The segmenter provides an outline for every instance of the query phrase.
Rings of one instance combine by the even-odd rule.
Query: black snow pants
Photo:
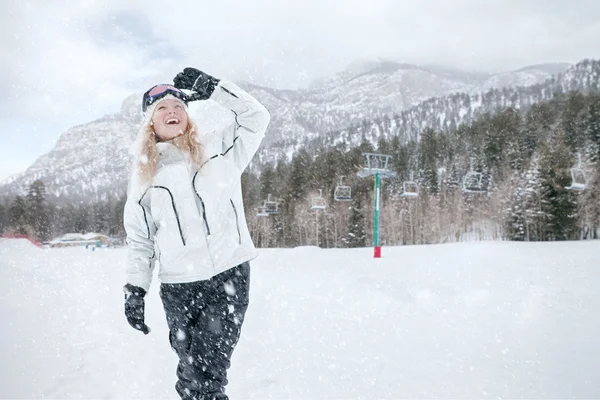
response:
[[[176,284],[161,284],[160,293],[170,331],[169,338],[172,347],[179,357],[176,389],[183,400],[228,400],[224,392],[227,384],[227,370],[230,366],[230,358],[239,338],[242,325],[249,300],[249,278],[250,268],[249,263],[245,262],[208,280]]]

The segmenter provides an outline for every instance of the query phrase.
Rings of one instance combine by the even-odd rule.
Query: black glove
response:
[[[182,72],[178,73],[173,80],[174,86],[180,89],[186,89],[196,91],[190,97],[190,101],[209,99],[219,82],[219,79],[211,76],[195,68],[187,67]]]
[[[150,332],[150,328],[145,324],[144,319],[145,307],[144,296],[146,295],[146,291],[142,288],[129,284],[124,285],[125,299],[125,315],[129,323],[134,329],[142,331],[146,335]]]

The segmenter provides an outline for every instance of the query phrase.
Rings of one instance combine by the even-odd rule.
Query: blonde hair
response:
[[[159,158],[157,147],[157,138],[153,127],[150,120],[146,125],[143,126],[140,133],[141,137],[141,141],[138,145],[138,151],[137,158],[135,162],[135,170],[137,175],[143,183],[149,183],[154,176]],[[201,166],[203,159],[203,148],[199,140],[195,124],[188,117],[188,123],[183,134],[169,141],[173,145],[189,155],[190,161],[197,166]]]

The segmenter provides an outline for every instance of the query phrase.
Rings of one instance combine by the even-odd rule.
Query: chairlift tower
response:
[[[375,192],[374,207],[374,232],[373,236],[374,248],[374,258],[381,258],[381,248],[379,245],[379,219],[380,197],[380,180],[383,178],[388,178],[395,177],[396,173],[392,171],[388,168],[389,162],[391,155],[380,154],[376,153],[369,153],[363,152],[362,155],[366,157],[365,166],[362,170],[357,173],[357,176],[364,178],[374,175],[375,179],[374,194]]]

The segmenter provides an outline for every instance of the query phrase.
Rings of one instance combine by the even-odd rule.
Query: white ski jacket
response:
[[[155,261],[159,261],[159,280],[164,283],[182,283],[208,279],[257,256],[246,222],[242,200],[240,176],[257,150],[270,120],[270,115],[265,107],[247,93],[232,83],[221,80],[215,89],[210,99],[231,110],[235,120],[232,125],[209,136],[204,145],[205,161],[199,168],[192,168],[183,152],[170,143],[158,143],[159,159],[156,173],[149,187],[139,189],[130,183],[124,213],[124,221],[129,249],[126,282],[148,291],[152,280]]]

